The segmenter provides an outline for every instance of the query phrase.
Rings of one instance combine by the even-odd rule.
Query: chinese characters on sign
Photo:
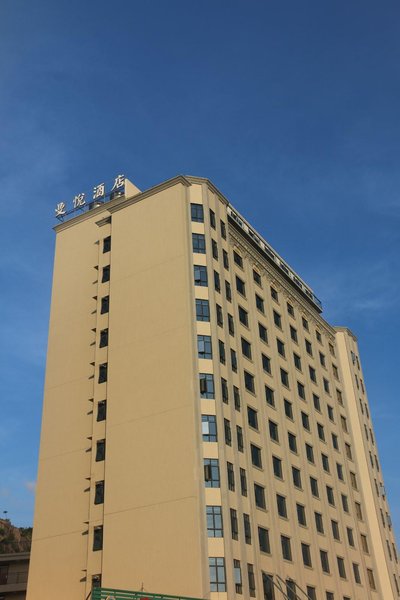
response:
[[[110,192],[106,193],[106,188],[104,182],[93,187],[93,200],[87,204],[86,199],[86,193],[81,193],[75,196],[72,201],[73,209],[67,210],[65,202],[59,202],[55,209],[55,215],[58,220],[63,220],[64,216],[68,215],[79,209],[83,210],[85,207],[92,208],[97,206],[104,201],[107,196],[112,196],[119,192],[123,193],[125,184],[125,175],[119,175],[114,179],[114,183]]]

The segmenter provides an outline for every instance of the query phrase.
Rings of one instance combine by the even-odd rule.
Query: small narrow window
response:
[[[95,493],[94,504],[100,504],[104,503],[104,479],[103,481],[99,481],[95,483]]]
[[[216,222],[215,213],[211,208],[209,211],[210,220],[210,224],[213,229],[217,228],[216,227]]]
[[[101,299],[101,314],[104,314],[109,312],[109,296],[107,295]]]
[[[99,347],[107,347],[108,345],[108,329],[109,328],[105,329],[100,332],[100,336]]]
[[[105,439],[101,439],[103,440],[97,440],[96,445],[96,456],[95,458],[96,462],[100,462],[105,460],[105,447],[106,443]]]
[[[107,282],[110,280],[110,265],[106,265],[108,266],[103,267],[102,276],[102,283]]]
[[[98,383],[102,383],[107,382],[108,374],[108,363],[104,363],[99,365],[99,370]]]
[[[106,419],[106,400],[101,400],[103,401],[99,401],[97,405],[97,419],[96,419],[98,422]]]
[[[103,239],[103,253],[107,253],[110,252],[111,248],[111,236],[108,236]]]
[[[95,528],[94,526],[93,537],[93,551],[98,551],[102,550],[103,546],[103,526],[96,526]]]

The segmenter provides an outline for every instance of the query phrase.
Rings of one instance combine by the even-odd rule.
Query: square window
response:
[[[205,236],[204,234],[192,233],[192,247],[193,253],[206,254]]]
[[[306,515],[304,506],[300,504],[296,504],[296,508],[298,521],[299,525],[306,526],[307,526]]]
[[[267,404],[268,404],[273,407],[275,406],[274,393],[274,392],[270,387],[266,386],[265,387],[265,395]]]
[[[262,466],[261,449],[253,444],[250,444],[251,456],[253,466],[255,466],[259,468],[262,468]]]
[[[206,287],[208,284],[207,269],[205,266],[199,265],[194,265],[194,282],[195,286],[201,286]]]
[[[204,442],[217,442],[217,432],[216,415],[202,415],[202,438]]]
[[[291,546],[291,542],[289,537],[281,535],[281,539],[282,555],[285,560],[291,561],[292,559]]]
[[[243,260],[240,254],[234,250],[233,253],[234,260],[235,264],[236,264],[241,268],[243,268]]]
[[[259,546],[261,552],[264,552],[269,554],[271,551],[270,549],[269,532],[268,530],[264,528],[259,526],[258,528]]]
[[[257,430],[258,430],[258,421],[257,410],[253,409],[252,407],[248,406],[247,409],[248,418],[248,422],[249,426]]]
[[[259,311],[263,313],[265,312],[264,305],[264,300],[257,294],[255,294],[256,306]]]
[[[289,388],[289,377],[288,372],[281,368],[280,369],[281,382],[285,387]]]
[[[294,309],[292,305],[288,302],[287,305],[287,310],[288,314],[292,316],[293,317],[295,316]]]
[[[218,459],[205,458],[203,461],[204,463],[204,479],[206,488],[220,488],[220,478],[219,463]]]
[[[281,315],[275,311],[273,311],[273,317],[275,325],[279,328],[282,328],[282,324]]]
[[[211,336],[205,335],[198,335],[197,338],[198,358],[203,359],[212,359],[212,349]]]
[[[291,338],[295,343],[299,343],[298,342],[297,330],[292,326],[290,326],[290,332]]]
[[[211,399],[215,399],[214,379],[212,374],[201,373],[199,374],[200,394],[201,398]]]
[[[262,283],[261,276],[257,271],[253,269],[253,278],[256,284],[262,287]]]
[[[107,253],[110,252],[111,248],[111,236],[108,236],[103,239],[103,253]]]
[[[258,508],[264,509],[266,508],[265,495],[265,488],[257,484],[254,484],[255,503]]]
[[[296,435],[290,432],[288,432],[288,444],[290,449],[293,453],[297,453],[297,442]]]
[[[303,563],[305,566],[312,567],[311,554],[309,545],[304,543],[301,543],[302,556],[303,558]]]
[[[273,441],[279,442],[279,439],[278,426],[276,423],[271,420],[269,420],[268,423],[269,427],[269,431],[270,437]]]
[[[255,387],[254,380],[254,376],[246,371],[244,371],[244,374],[245,388],[249,391],[253,393],[255,393]]]
[[[294,363],[295,367],[299,370],[301,371],[302,367],[301,366],[301,359],[299,355],[295,353],[293,353]]]
[[[283,357],[285,357],[285,347],[284,342],[282,342],[278,337],[276,341],[277,343],[277,349],[279,354]]]
[[[194,222],[204,222],[204,212],[203,205],[199,204],[192,203],[191,206],[191,221]]]
[[[292,466],[292,473],[293,483],[296,488],[301,489],[302,489],[301,474],[300,469],[296,468],[297,467]]]
[[[260,339],[266,343],[268,343],[267,330],[265,326],[264,326],[260,323],[258,323],[259,331],[259,335]]]
[[[308,331],[309,329],[309,325],[307,320],[303,317],[302,318],[302,324],[304,329]]]
[[[263,354],[262,355],[262,362],[263,370],[268,373],[271,374],[271,361],[269,357]]]
[[[326,551],[320,550],[320,555],[322,571],[329,574],[330,572],[328,556],[328,554]]]
[[[247,327],[248,327],[248,314],[246,310],[240,306],[238,308],[239,320],[241,323]]]
[[[196,320],[198,321],[202,321],[209,322],[210,318],[209,301],[207,300],[200,299],[196,299]]]
[[[252,356],[251,348],[251,344],[244,338],[242,336],[241,340],[241,344],[242,350],[243,355],[247,357],[247,358],[251,360]]]
[[[270,288],[271,296],[271,297],[274,301],[279,302],[279,298],[277,290],[271,286]]]
[[[285,497],[278,494],[277,493],[276,498],[278,515],[284,518],[287,518],[287,514],[286,499]]]
[[[293,410],[292,403],[286,399],[284,399],[284,408],[286,417],[292,420],[293,420]]]
[[[236,277],[236,288],[239,293],[243,296],[245,297],[246,295],[245,284],[243,280],[237,276]]]
[[[283,478],[282,463],[281,459],[275,456],[272,457],[273,467],[273,471],[275,476],[281,479]]]

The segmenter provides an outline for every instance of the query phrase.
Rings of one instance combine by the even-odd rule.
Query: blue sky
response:
[[[74,195],[123,172],[142,190],[179,173],[209,177],[314,289],[324,304],[324,315],[330,323],[349,326],[358,336],[374,423],[395,526],[400,531],[400,477],[398,473],[398,376],[400,209],[400,74],[399,3],[387,1],[270,1],[204,0],[197,2],[170,0],[137,1],[2,0],[0,7],[0,129],[3,253],[0,263],[0,299],[3,318],[0,361],[2,387],[0,421],[0,515],[5,509],[16,524],[31,525],[38,451],[54,242],[54,206],[63,199],[70,203]]]

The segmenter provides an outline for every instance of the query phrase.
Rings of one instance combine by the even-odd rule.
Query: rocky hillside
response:
[[[9,519],[0,519],[0,554],[10,553],[25,552],[30,551],[32,534],[32,528],[19,528],[12,525]]]

